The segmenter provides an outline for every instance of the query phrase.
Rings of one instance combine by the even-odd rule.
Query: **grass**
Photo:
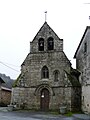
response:
[[[64,114],[65,116],[70,117],[74,114],[71,112],[67,112],[69,113]]]
[[[26,112],[39,112],[47,114],[56,115],[60,115],[60,114],[59,110],[52,110],[46,111],[42,111],[35,109],[22,109],[24,110],[20,109],[22,110],[17,110],[15,111]],[[77,112],[72,112],[70,111],[62,115],[69,117],[70,117],[74,114],[81,114],[82,112],[81,111]]]
[[[56,115],[60,115],[60,114],[58,110],[55,110],[43,111],[35,109],[20,109],[15,111],[24,112],[37,112],[38,113],[39,112],[47,114]]]
[[[80,111],[78,112],[68,112],[65,114],[64,115],[68,117],[70,117],[74,114],[81,114],[83,112]]]

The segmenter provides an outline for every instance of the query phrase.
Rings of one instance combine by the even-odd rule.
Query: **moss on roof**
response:
[[[18,83],[20,79],[21,75],[22,74],[20,74],[13,84],[12,88],[13,87],[18,87]]]
[[[71,69],[70,73],[67,72],[67,71],[65,71],[67,75],[67,76],[71,84],[72,84],[73,87],[78,87],[78,86],[81,86],[81,85],[78,79],[79,76],[78,75],[80,74],[77,72],[77,74],[76,74],[76,70],[75,69]],[[75,75],[73,70],[75,70]],[[72,71],[73,71],[73,74],[72,74]],[[77,77],[78,76],[78,77]]]

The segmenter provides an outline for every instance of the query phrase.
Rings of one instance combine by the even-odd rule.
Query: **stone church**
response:
[[[66,106],[67,110],[73,111],[76,110],[80,110],[81,106],[81,86],[78,79],[80,74],[79,72],[71,67],[71,64],[69,60],[65,54],[63,50],[63,39],[60,39],[50,26],[49,26],[46,21],[42,26],[39,31],[34,38],[30,44],[30,52],[25,59],[21,66],[21,73],[13,85],[12,94],[11,104],[15,104],[17,108],[22,109],[30,109],[45,110],[43,111],[50,110],[59,110],[60,107],[65,106]]]

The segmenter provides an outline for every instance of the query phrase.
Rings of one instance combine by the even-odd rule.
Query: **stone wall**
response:
[[[49,26],[46,22],[44,24],[31,43],[30,49],[31,49],[30,53],[29,53],[21,66],[21,73],[18,79],[17,80],[15,88],[13,88],[12,95],[12,104],[18,104],[16,105],[20,108],[36,109],[40,109],[40,102],[41,92],[43,89],[47,89],[49,92],[49,98],[50,96],[49,105],[49,109],[59,109],[60,106],[65,105],[67,106],[70,111],[71,109],[71,87],[73,86],[68,86],[68,78],[64,75],[66,74],[65,71],[67,71],[70,73],[71,68],[71,64],[67,57],[63,51],[63,40],[59,38],[56,34]],[[48,50],[47,47],[47,39],[50,37],[52,37],[54,41],[54,49],[52,50]],[[43,51],[39,51],[38,48],[38,44],[39,38],[43,38],[44,40],[44,49]],[[48,70],[49,77],[45,78],[42,78],[42,69],[45,65],[46,66]],[[55,81],[55,74],[53,73],[57,70],[58,72],[58,79],[59,80]],[[69,87],[66,87],[67,86]]]
[[[49,76],[48,83],[52,85],[53,86],[57,85],[58,86],[64,84],[64,80],[65,72],[64,70],[70,71],[70,63],[66,57],[63,52],[52,52],[48,53],[43,53],[33,54],[29,54],[27,58],[24,63],[24,65],[22,65],[22,69],[21,70],[24,75],[25,82],[27,85],[28,86],[35,86],[41,84],[43,80],[42,81],[41,75],[41,71],[43,67],[43,66],[47,66],[49,70]],[[54,71],[57,70],[59,71],[59,80],[58,82],[54,82]]]
[[[88,86],[82,86],[82,108],[83,112],[90,114],[90,85],[86,85]]]
[[[35,94],[35,88],[20,88],[16,87],[18,88],[13,88],[12,95],[12,99],[11,103],[15,104],[17,107],[17,108],[22,109],[36,109],[40,110],[40,94]],[[53,95],[51,90],[50,93],[50,98],[49,109],[54,110],[59,110],[59,107],[62,106],[66,106],[67,108],[67,110],[71,110],[71,88],[69,87],[67,88],[61,87],[57,88],[53,88],[53,90],[54,94]]]
[[[0,90],[0,105],[2,106],[6,106],[10,104],[11,100],[11,91],[3,90],[4,89]]]
[[[89,103],[90,96],[88,94],[90,90],[90,28],[88,27],[87,27],[83,36],[81,40],[81,43],[77,52],[76,57],[76,65],[77,69],[81,72],[80,79],[79,79],[82,86],[82,110],[86,112],[86,110],[89,114],[90,112],[90,101]],[[86,51],[85,48],[85,43],[86,45]]]
[[[54,50],[57,51],[63,51],[63,40],[58,37],[55,32],[51,29],[47,23],[44,23],[43,28],[42,26],[40,30],[35,37],[31,43],[30,41],[30,51],[31,53],[40,52],[39,50],[38,52],[38,42],[39,38],[43,38],[44,40],[44,51],[48,52],[47,51],[47,39],[50,37],[54,38]]]
[[[71,107],[72,111],[80,112],[81,110],[81,87],[80,86],[78,87],[72,87],[71,92]]]

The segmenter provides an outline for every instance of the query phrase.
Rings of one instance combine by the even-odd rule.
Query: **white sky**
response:
[[[16,79],[18,76],[20,72],[20,66],[26,57],[30,50],[30,40],[31,42],[38,31],[45,21],[45,16],[44,12],[47,11],[47,22],[50,26],[61,39],[64,39],[64,51],[67,56],[69,60],[71,60],[72,65],[75,69],[75,60],[73,60],[73,57],[80,41],[83,34],[87,25],[89,26],[90,24],[89,16],[90,14],[90,4],[83,4],[86,3],[90,3],[90,0],[0,0],[0,73],[4,73],[14,79]],[[13,68],[13,69],[18,70],[18,72],[11,69],[5,66],[6,65]],[[2,62],[4,63],[2,65],[1,61]]]

